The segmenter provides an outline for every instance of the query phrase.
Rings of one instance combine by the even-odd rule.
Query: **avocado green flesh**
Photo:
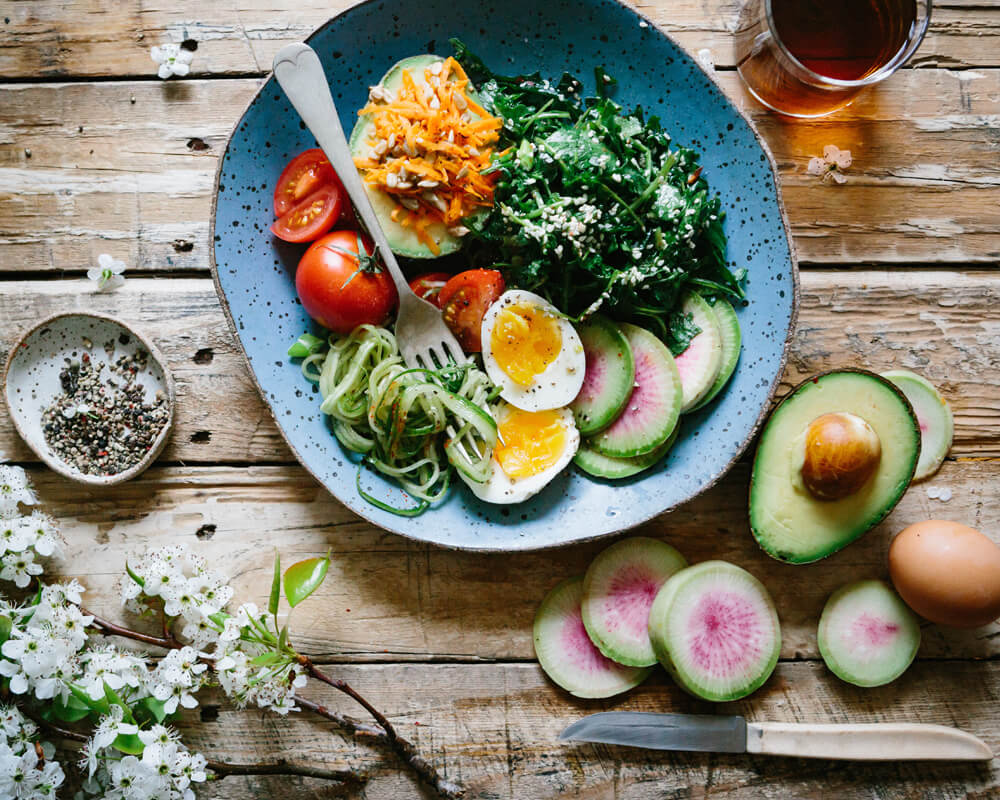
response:
[[[914,415],[904,396],[887,381],[873,374],[859,371],[841,371],[819,376],[801,385],[775,410],[762,432],[754,462],[750,493],[750,527],[760,546],[774,558],[793,563],[807,563],[824,557],[844,547],[882,520],[896,505],[911,481],[920,453],[920,432]],[[867,421],[879,436],[882,454],[876,472],[858,492],[838,500],[818,500],[803,486],[799,472],[802,464],[804,434],[811,422],[825,413],[852,413]]]
[[[440,252],[436,254],[422,241],[412,229],[404,227],[391,219],[391,213],[398,206],[392,196],[365,181],[364,186],[391,248],[396,254],[413,258],[436,258],[459,250],[462,243],[460,239],[449,234],[444,223],[431,223],[426,228],[426,232],[440,248]],[[427,85],[423,70],[432,63],[443,61],[439,56],[426,54],[406,58],[394,65],[379,82],[380,86],[396,92],[402,84],[402,72],[407,69],[417,86]],[[367,116],[361,116],[352,131],[349,142],[351,152],[354,157],[366,158],[373,156],[374,122]]]

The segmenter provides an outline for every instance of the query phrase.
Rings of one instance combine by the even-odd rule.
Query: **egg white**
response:
[[[523,502],[538,493],[562,471],[567,467],[579,448],[580,438],[572,412],[567,408],[560,408],[559,412],[560,422],[566,431],[566,439],[564,447],[556,462],[541,472],[518,479],[513,479],[506,474],[495,457],[490,462],[490,475],[484,483],[477,483],[460,471],[456,472],[479,499],[494,504],[511,504]],[[498,421],[503,419],[503,403],[499,403],[491,412]]]
[[[485,313],[481,329],[482,354],[485,371],[496,386],[500,387],[500,397],[516,407],[526,411],[539,411],[556,409],[571,404],[583,386],[586,364],[584,350],[579,336],[571,323],[550,303],[536,294],[521,290],[512,290],[504,293]],[[561,333],[562,343],[560,351],[552,363],[527,386],[523,386],[512,379],[497,362],[492,353],[491,336],[499,314],[504,308],[517,304],[527,304],[535,306],[551,315],[555,320]]]

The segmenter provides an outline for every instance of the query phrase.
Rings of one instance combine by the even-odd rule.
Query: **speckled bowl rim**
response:
[[[10,417],[21,439],[47,466],[57,473],[76,482],[92,486],[113,486],[127,481],[141,474],[154,462],[165,446],[174,424],[176,403],[176,386],[173,376],[161,351],[151,340],[118,317],[104,313],[75,311],[57,313],[44,319],[17,337],[8,354],[2,375],[4,395]],[[168,402],[168,418],[146,456],[127,470],[108,476],[90,475],[70,469],[67,464],[47,451],[36,448],[27,437],[11,399],[10,386],[8,381],[10,370],[28,338],[59,320],[74,317],[88,319],[96,319],[119,326],[139,341],[162,371]]]
[[[777,164],[771,150],[751,118],[726,93],[714,74],[705,69],[704,65],[669,34],[630,5],[616,0],[606,0],[622,7],[635,16],[639,23],[654,28],[680,50],[688,55],[694,65],[710,80],[733,110],[747,125],[765,155],[775,188],[776,200],[786,237],[791,265],[792,294],[791,313],[777,369],[768,390],[767,399],[745,438],[727,463],[690,496],[665,508],[658,509],[611,531],[581,536],[570,541],[543,545],[524,545],[512,540],[512,547],[469,547],[437,542],[406,532],[388,528],[361,512],[348,506],[327,488],[319,476],[309,467],[276,419],[275,423],[281,437],[302,468],[306,470],[322,488],[350,511],[373,526],[408,539],[444,549],[486,553],[529,552],[555,549],[612,537],[646,524],[656,518],[670,513],[714,487],[739,461],[758,434],[768,416],[786,367],[789,352],[797,326],[800,303],[800,281],[798,257],[785,206]],[[218,299],[252,382],[273,419],[273,409],[249,359],[220,281],[215,255],[215,234],[219,191],[226,154],[245,117],[260,95],[276,83],[272,72],[247,103],[234,124],[218,160],[214,181],[208,242],[210,268]],[[361,7],[375,4],[386,0],[363,0],[338,13],[316,28],[303,40],[308,43],[341,17]]]

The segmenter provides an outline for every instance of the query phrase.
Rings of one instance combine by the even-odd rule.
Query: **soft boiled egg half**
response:
[[[500,400],[491,410],[498,427],[498,440],[492,455],[490,476],[484,483],[475,483],[459,470],[458,473],[478,498],[486,502],[501,504],[519,503],[538,493],[560,472],[567,467],[578,449],[580,438],[572,413],[567,407],[540,411],[525,411]]]
[[[482,354],[485,370],[493,383],[501,389],[500,396],[516,408],[528,411],[539,411],[557,409],[568,405],[575,399],[583,384],[586,362],[582,343],[574,327],[558,310],[542,297],[527,291],[511,290],[503,294],[485,313],[481,328]]]

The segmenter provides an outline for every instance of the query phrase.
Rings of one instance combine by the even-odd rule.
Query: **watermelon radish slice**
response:
[[[820,653],[829,669],[842,680],[861,687],[881,686],[898,678],[911,664],[919,647],[921,636],[918,619],[895,592],[880,580],[863,580],[840,588],[832,594],[822,612],[817,635]]]
[[[592,435],[608,427],[620,414],[631,396],[635,379],[635,364],[628,341],[617,325],[602,316],[595,316],[577,328],[584,349],[586,360],[585,378],[581,390],[570,407],[574,415],[578,429],[583,436]]]
[[[699,409],[711,402],[732,377],[740,357],[741,347],[741,331],[736,313],[732,306],[723,299],[719,298],[711,308],[719,324],[722,346],[722,362],[718,376],[706,395],[691,411]]]
[[[659,540],[646,537],[632,537],[618,542],[601,552],[593,561],[584,576],[582,604],[583,623],[592,641],[604,655],[619,663],[637,667],[651,666],[658,662],[649,639],[648,626],[649,610],[660,588],[674,574],[687,566],[687,562],[675,548]]]
[[[674,360],[668,348],[651,332],[630,324],[621,324],[621,328],[631,348],[635,364],[635,381],[632,393],[621,415],[607,428],[589,440],[590,448],[601,454],[617,458],[629,458],[650,453],[655,450],[667,440],[676,426],[679,417],[682,395],[681,380]]]
[[[781,646],[780,625],[774,605],[766,589],[756,578],[741,568],[723,561],[708,561],[683,570],[668,580],[655,599],[649,617],[650,639],[658,659],[681,687],[697,697],[716,702],[735,700],[750,694],[765,682],[776,666]]]
[[[954,426],[952,413],[947,402],[930,382],[918,374],[905,370],[894,370],[882,373],[882,377],[888,379],[903,392],[916,414],[921,436],[920,454],[913,480],[921,480],[930,476],[937,472],[947,455],[952,443]]]
[[[722,336],[718,319],[709,304],[698,293],[690,292],[685,296],[681,306],[682,313],[691,315],[693,323],[702,331],[692,339],[687,348],[675,358],[682,384],[683,394],[681,413],[686,413],[692,410],[708,395],[721,371],[723,356]]]
[[[539,607],[534,623],[534,648],[541,668],[558,685],[575,696],[585,698],[605,698],[627,691],[643,681],[652,670],[618,664],[604,656],[591,641],[584,626],[581,614],[583,577],[576,577],[562,582],[552,589]]]
[[[590,447],[584,439],[574,457],[574,463],[585,472],[595,477],[607,479],[622,479],[636,475],[657,464],[673,446],[677,439],[680,431],[680,424],[677,424],[667,441],[650,453],[630,458],[616,458],[603,455]]]

